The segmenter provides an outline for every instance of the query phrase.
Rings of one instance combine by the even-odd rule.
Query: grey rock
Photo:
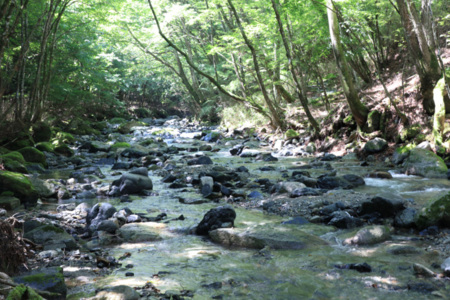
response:
[[[86,218],[86,227],[91,233],[97,230],[98,227],[101,222],[106,220],[112,217],[116,211],[116,208],[109,203],[98,203],[90,210]]]
[[[441,265],[441,269],[443,270],[444,274],[446,277],[450,277],[450,257],[448,257],[448,258],[444,260],[444,261]]]
[[[25,284],[30,287],[34,289],[56,293],[61,296],[47,296],[46,299],[51,300],[61,300],[66,299],[67,289],[64,279],[62,267],[47,267],[45,268],[39,269],[22,275],[18,277],[13,278],[14,282],[20,284]]]
[[[388,145],[386,140],[377,137],[367,142],[363,148],[365,152],[371,154],[380,152],[386,149]]]
[[[390,238],[390,231],[388,227],[384,226],[375,225],[373,226],[369,226],[361,229],[357,231],[355,235],[349,238],[345,239],[343,243],[346,245],[371,245],[383,242]]]
[[[105,231],[109,233],[114,234],[119,227],[117,223],[112,220],[102,220],[98,225],[96,230],[99,231]]]
[[[148,169],[143,167],[133,170],[128,173],[124,174],[120,179],[113,181],[112,186],[118,186],[120,195],[127,194],[134,194],[142,192],[144,190],[152,190],[153,184],[151,180],[148,176]]]
[[[2,208],[8,210],[8,211],[13,210],[17,208],[21,205],[20,201],[21,200],[17,198],[12,196],[0,196],[0,208]]]
[[[393,217],[399,212],[404,209],[404,200],[398,196],[392,195],[377,195],[370,200],[362,203],[360,208],[359,215],[370,214],[377,211],[383,218],[389,217]]]
[[[118,285],[120,286],[116,286],[104,289],[96,294],[95,299],[114,300],[139,300],[140,296],[138,292],[134,289],[128,286],[122,285]]]
[[[223,224],[229,223],[233,224],[236,217],[236,213],[232,207],[228,205],[224,206],[220,206],[212,209],[207,212],[201,221],[198,225],[196,229],[196,234],[201,235],[207,235],[209,231],[224,227]]]
[[[406,158],[403,164],[404,170],[407,174],[413,175],[417,175],[430,178],[447,178],[447,173],[448,169],[443,159],[438,156],[434,153],[430,151],[423,149],[415,148],[411,150],[410,149],[408,158]]]
[[[395,216],[394,222],[394,226],[404,228],[411,228],[415,226],[415,221],[417,213],[415,209],[411,208],[406,208]]]

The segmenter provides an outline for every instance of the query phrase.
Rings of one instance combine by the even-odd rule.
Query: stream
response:
[[[185,204],[180,202],[181,197],[186,202],[203,199],[198,187],[169,188],[169,183],[162,183],[163,175],[169,173],[161,169],[169,164],[180,167],[187,175],[196,169],[201,171],[204,166],[194,166],[183,170],[185,157],[197,155],[188,148],[209,144],[217,151],[202,151],[213,160],[213,167],[232,169],[244,166],[248,169],[248,182],[264,177],[274,182],[286,181],[286,177],[300,166],[310,164],[314,157],[282,157],[273,152],[278,161],[269,162],[257,161],[251,157],[232,156],[228,150],[243,140],[231,139],[213,143],[204,142],[193,138],[199,134],[191,129],[184,130],[172,122],[169,126],[145,126],[135,128],[134,134],[120,136],[120,140],[134,144],[149,138],[163,138],[168,146],[186,150],[172,155],[160,168],[150,168],[149,176],[153,183],[152,195],[131,195],[131,202],[123,203],[117,198],[99,198],[90,202],[109,202],[118,210],[126,207],[136,214],[155,216],[163,212],[168,216],[164,221],[135,223],[159,236],[156,240],[101,246],[112,256],[117,258],[126,256],[119,267],[106,274],[97,275],[94,271],[75,266],[64,266],[64,273],[69,290],[68,299],[82,299],[90,297],[94,291],[107,286],[126,285],[132,287],[142,287],[149,283],[170,299],[243,299],[429,299],[433,296],[448,299],[449,291],[448,280],[418,277],[413,270],[413,263],[418,263],[437,272],[444,256],[433,248],[433,239],[426,238],[411,230],[393,230],[389,239],[373,245],[344,245],[342,241],[357,229],[338,229],[333,226],[312,223],[284,224],[295,217],[296,213],[271,214],[261,208],[273,196],[247,184],[238,189],[245,195],[257,190],[264,196],[253,200],[253,205],[245,205],[244,201],[232,202],[223,197],[217,202],[212,201],[196,204]],[[406,175],[384,163],[371,163],[369,167],[362,167],[360,161],[351,158],[328,162],[338,175],[355,174],[364,177],[365,185],[344,193],[329,191],[326,197],[350,203],[354,194],[366,198],[383,192],[400,196],[408,203],[416,207],[423,206],[430,198],[449,193],[450,181],[430,179]],[[269,247],[258,249],[225,246],[212,242],[208,237],[192,234],[193,229],[210,209],[229,204],[236,210],[235,228],[257,231],[262,226],[276,230],[300,230],[315,238],[311,238],[306,247],[301,249],[276,249]],[[101,170],[107,176],[101,181],[108,183],[119,178],[125,170],[111,170],[111,165],[102,165]],[[248,144],[250,149],[263,153],[271,153],[272,149],[264,142],[251,138]],[[366,178],[369,169],[391,172],[393,179]],[[291,203],[307,201],[312,208],[321,196],[290,198]],[[365,264],[370,265],[370,272],[360,271],[347,267],[351,264]],[[308,170],[312,177],[317,177],[330,171],[320,168]],[[62,200],[57,204],[81,203],[75,199]],[[51,211],[57,205],[44,203],[43,208]],[[261,167],[274,167],[266,171],[261,171]],[[93,155],[78,151],[77,155]],[[56,171],[45,177],[55,177]],[[57,176],[66,176],[62,170]],[[125,156],[118,160],[129,161]],[[302,217],[309,218],[306,212]]]

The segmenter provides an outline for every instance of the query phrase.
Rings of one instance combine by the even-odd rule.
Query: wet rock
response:
[[[135,243],[151,241],[157,241],[162,239],[162,236],[160,234],[161,231],[166,225],[154,222],[142,222],[140,223],[133,223],[127,224],[121,227],[117,232],[120,237],[125,241],[131,243]]]
[[[328,223],[328,225],[334,226],[341,229],[349,229],[357,227],[362,226],[364,222],[360,219],[356,218],[352,216],[347,212],[343,211],[336,211],[330,215],[331,219]]]
[[[443,272],[446,277],[450,277],[450,257],[448,257],[448,258],[444,260],[444,262],[440,265],[442,266],[440,266],[443,271]]]
[[[237,228],[218,229],[209,232],[209,235],[214,242],[227,246],[257,249],[262,249],[267,246],[273,249],[303,249],[313,247],[322,247],[327,245],[325,241],[315,236],[309,234],[299,229],[295,226],[291,226],[285,225],[281,226],[265,225],[260,225],[245,229]]]
[[[352,237],[344,240],[343,244],[348,245],[370,245],[380,243],[390,238],[390,231],[388,227],[384,226],[379,226],[369,226],[361,229]]]
[[[334,161],[340,158],[333,154],[329,153],[325,153],[322,157],[319,158],[320,161]]]
[[[317,179],[304,176],[300,175],[293,176],[293,180],[300,182],[304,184],[308,187],[313,188],[317,187],[317,183],[318,181]]]
[[[124,149],[120,154],[121,156],[131,158],[139,158],[144,157],[148,155],[150,151],[148,148],[138,145],[134,145],[129,148]]]
[[[257,150],[249,149],[244,149],[240,155],[239,156],[243,158],[247,158],[256,157],[259,155],[260,155],[261,152]]]
[[[394,255],[414,255],[423,254],[423,251],[419,248],[414,247],[414,246],[403,245],[397,246],[399,245],[392,245],[387,249],[387,253]]]
[[[284,193],[288,193],[290,194],[294,192],[296,190],[298,190],[306,187],[305,184],[299,182],[291,181],[292,182],[287,181],[285,182],[281,182],[277,183],[274,187],[274,192],[280,194]]]
[[[176,189],[183,188],[187,187],[187,184],[180,179],[177,179],[169,185],[169,188]]]
[[[247,196],[247,198],[252,199],[260,199],[264,197],[260,192],[256,191],[254,191],[250,192]]]
[[[377,137],[367,142],[363,148],[365,152],[371,154],[380,152],[386,149],[388,145],[386,140]]]
[[[367,177],[372,178],[388,179],[392,179],[393,178],[391,174],[389,172],[375,171],[377,172],[373,172],[369,173]]]
[[[415,222],[417,213],[415,209],[411,208],[406,208],[395,216],[394,222],[394,226],[404,228],[412,228],[415,226]]]
[[[198,225],[196,229],[196,234],[201,235],[207,235],[209,231],[220,228],[229,227],[234,226],[234,221],[236,217],[236,213],[232,207],[228,205],[224,206],[220,206],[212,209],[207,212],[201,221]]]
[[[178,178],[172,174],[170,174],[166,176],[162,179],[162,182],[167,183],[171,183],[173,182]]]
[[[413,269],[416,276],[419,276],[427,278],[432,278],[436,277],[437,274],[428,268],[418,263],[414,263],[413,265]]]
[[[249,170],[244,166],[241,166],[237,168],[236,171],[237,172],[247,172],[248,174]]]
[[[141,299],[139,294],[136,290],[131,287],[123,285],[118,285],[120,286],[116,286],[104,289],[98,293],[96,294],[95,299],[116,300],[137,300]]]
[[[428,227],[433,225],[450,226],[450,192],[447,195],[429,200],[427,206],[420,211],[417,219],[416,224],[420,229]]]
[[[241,154],[245,146],[243,144],[240,144],[233,146],[233,148],[229,150],[230,154],[233,156],[237,156]]]
[[[77,194],[76,197],[78,199],[93,199],[97,197],[98,196],[94,193],[90,191],[84,191],[82,192]]]
[[[447,178],[447,173],[448,169],[443,159],[438,156],[432,152],[424,149],[415,148],[411,150],[410,149],[408,158],[406,158],[403,164],[404,169],[407,174],[413,175],[417,175],[429,178]]]
[[[148,172],[147,168],[143,167],[142,168],[138,168],[127,173],[123,175],[120,179],[113,181],[112,186],[118,186],[120,194],[133,194],[142,192],[144,190],[152,190],[153,186],[151,179],[148,176]]]
[[[309,221],[302,217],[293,217],[293,218],[287,221],[282,222],[282,224],[288,224],[301,225],[308,224],[309,222]]]
[[[54,296],[46,296],[46,299],[51,300],[61,300],[66,299],[67,289],[64,279],[62,267],[47,267],[30,272],[17,277],[13,278],[14,282],[20,284],[24,284],[34,289],[45,291],[58,294]]]
[[[370,200],[362,203],[360,209],[359,214],[361,215],[370,214],[374,212],[378,212],[383,218],[389,217],[393,217],[399,212],[405,208],[403,199],[399,198],[398,196],[390,195],[379,195],[374,197]]]
[[[322,215],[330,215],[335,212],[338,211],[342,210],[346,208],[345,204],[339,201],[325,206],[320,209],[319,212]]]
[[[322,195],[325,191],[321,189],[317,189],[308,187],[303,187],[305,188],[296,189],[290,193],[290,197],[293,198],[304,196],[318,196]]]
[[[409,281],[407,285],[408,290],[417,292],[427,294],[431,293],[439,289],[438,288],[435,284],[427,281],[421,281],[417,282]]]
[[[119,227],[117,223],[112,220],[104,220],[99,223],[96,230],[99,231],[104,231],[113,234],[116,232]]]
[[[358,263],[354,264],[349,264],[339,265],[335,265],[336,268],[343,269],[355,270],[361,273],[367,273],[372,272],[372,267],[366,263]]]
[[[207,156],[203,156],[196,158],[192,159],[187,162],[188,165],[209,165],[213,164],[212,159]]]
[[[90,145],[89,152],[93,153],[101,151],[103,152],[107,152],[109,151],[111,147],[109,144],[97,141],[93,141],[89,143],[91,144]]]
[[[116,211],[116,208],[109,203],[98,203],[90,210],[86,218],[86,228],[91,233],[97,230],[98,227],[101,222],[106,220],[112,217]]]
[[[331,190],[329,189],[336,189],[340,188],[345,189],[352,189],[354,188],[365,184],[364,179],[362,179],[362,177],[355,175],[349,174],[342,177],[333,176],[329,176],[319,177],[317,181],[317,185],[319,188]]]
[[[111,169],[114,170],[118,170],[123,169],[127,170],[131,168],[132,166],[133,165],[129,162],[118,162],[114,163],[114,164]]]
[[[278,158],[274,157],[271,153],[264,153],[266,154],[259,155],[257,158],[257,160],[261,160],[267,162],[271,162],[278,161]]]
[[[203,197],[208,198],[213,193],[212,188],[211,186],[206,184],[201,187],[201,193]]]

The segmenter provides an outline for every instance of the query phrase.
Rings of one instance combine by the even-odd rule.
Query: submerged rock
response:
[[[263,225],[257,226],[245,229],[235,228],[218,229],[209,232],[209,235],[214,242],[227,246],[248,248],[255,249],[262,249],[267,246],[273,249],[303,249],[311,247],[324,246],[328,244],[318,237],[311,235],[299,229],[295,226],[291,226],[285,225],[281,226]]]
[[[32,271],[32,272],[13,278],[14,282],[27,285],[34,289],[51,292],[57,294],[52,297],[50,296],[46,296],[46,299],[53,300],[59,300],[66,299],[67,289],[64,279],[62,267],[49,267]]]
[[[117,300],[137,300],[141,298],[139,294],[136,290],[131,287],[123,285],[118,285],[120,286],[117,286],[106,288],[102,290],[96,294],[95,299]]]
[[[236,217],[236,213],[232,207],[228,205],[222,206],[209,210],[205,215],[202,220],[198,225],[196,229],[196,234],[201,235],[206,235],[212,230],[234,226],[234,221]]]
[[[348,245],[371,245],[379,243],[384,241],[390,238],[390,231],[388,227],[375,225],[376,226],[369,226],[361,229],[352,237],[344,240],[343,244]]]

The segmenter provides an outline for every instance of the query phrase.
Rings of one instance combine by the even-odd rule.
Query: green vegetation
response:
[[[35,202],[37,199],[37,194],[29,179],[22,174],[8,171],[0,171],[0,192],[12,192],[13,195],[18,198],[23,202]]]
[[[116,143],[111,146],[111,150],[115,150],[119,148],[128,148],[132,146],[128,143],[124,142],[118,142]]]
[[[23,284],[20,284],[12,290],[11,291],[8,295],[6,299],[9,300],[18,300],[25,299],[25,298],[29,300],[44,300],[44,298],[40,296],[31,288]]]

